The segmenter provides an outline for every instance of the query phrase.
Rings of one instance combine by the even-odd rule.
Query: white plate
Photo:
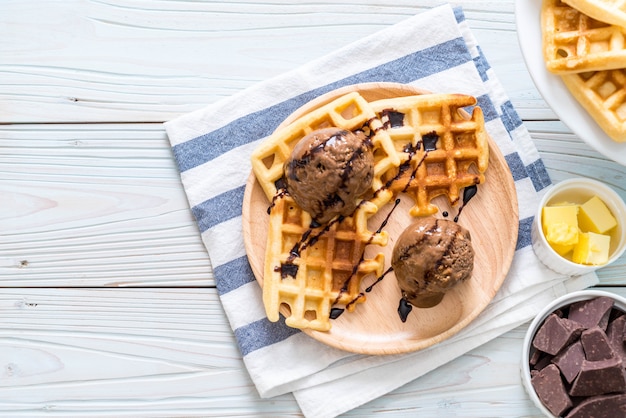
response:
[[[541,25],[540,11],[542,0],[516,0],[515,5],[516,22],[519,41],[526,65],[535,84],[544,99],[562,121],[579,137],[591,147],[606,157],[621,164],[626,166],[626,143],[619,143],[611,139],[599,126],[569,92],[560,77],[547,71],[542,52]]]

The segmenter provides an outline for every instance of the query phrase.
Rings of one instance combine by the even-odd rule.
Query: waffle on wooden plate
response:
[[[263,299],[268,319],[276,322],[283,314],[287,325],[298,328],[322,342],[349,351],[372,354],[407,352],[427,347],[456,333],[471,321],[489,302],[503,281],[513,256],[517,235],[517,203],[513,181],[504,159],[485,132],[481,111],[475,106],[472,117],[460,108],[477,104],[470,96],[426,94],[409,86],[389,83],[372,83],[343,88],[326,94],[308,103],[288,118],[253,154],[253,171],[247,185],[243,205],[244,242],[252,270],[263,289]],[[483,182],[478,194],[463,212],[459,223],[468,223],[476,247],[484,240],[484,250],[477,251],[473,279],[453,289],[439,306],[413,315],[404,324],[398,317],[397,310],[401,294],[393,273],[389,269],[393,241],[412,221],[416,213],[442,217],[444,212],[456,213],[459,209],[458,188]],[[282,168],[297,140],[313,130],[329,126],[369,131],[374,148],[375,178],[371,190],[360,203],[352,216],[336,218],[323,225],[312,224],[311,216],[299,207],[281,186]],[[425,164],[427,153],[423,146],[433,132],[440,136],[434,148],[450,151],[455,157],[438,157],[430,184],[427,175],[408,187],[400,186],[407,178],[398,174],[419,171]],[[405,115],[401,127],[389,121],[390,111]],[[431,195],[423,199],[418,196],[418,190],[432,187]],[[444,143],[456,137],[456,150],[451,152]],[[456,175],[461,179],[455,187],[449,184]],[[497,214],[487,219],[482,215],[488,210]],[[502,227],[494,231],[493,221]]]
[[[620,68],[626,67],[626,28],[594,19],[580,11],[559,0],[543,0],[541,14],[543,46],[543,50],[547,68],[551,72],[557,74]]]
[[[461,190],[466,187],[483,183],[489,160],[488,136],[485,129],[483,114],[480,107],[475,107],[470,118],[461,109],[476,105],[476,99],[472,96],[457,94],[423,94],[372,102],[371,106],[382,121],[397,153],[401,166],[387,171],[384,176],[384,180],[389,183],[389,189],[395,194],[403,192],[411,195],[416,202],[410,212],[411,216],[423,216],[435,214],[438,210],[437,206],[431,203],[436,196],[445,195],[453,206],[459,201]],[[394,115],[402,115],[402,120],[393,123]]]

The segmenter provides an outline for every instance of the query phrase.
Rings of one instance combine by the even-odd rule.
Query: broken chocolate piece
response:
[[[571,384],[578,374],[582,366],[583,360],[586,360],[581,341],[578,341],[561,351],[558,355],[553,358],[552,362],[558,367],[566,381]]]
[[[575,379],[569,392],[571,396],[589,396],[600,395],[615,392],[622,392],[626,390],[626,378],[621,359],[616,357],[610,359],[597,361],[592,361],[584,360],[580,371],[576,379]]]
[[[579,323],[570,320],[566,318],[561,318],[554,314],[550,314],[536,333],[532,343],[534,347],[546,353],[555,355],[563,348],[575,340],[583,330]]]
[[[529,364],[531,366],[535,366],[538,362],[542,356],[542,352],[534,347],[532,346],[530,347]]]
[[[590,417],[599,418],[607,418],[626,417],[626,394],[616,394],[612,395],[603,395],[591,397],[584,400],[567,414],[565,418],[586,418]]]
[[[586,360],[593,361],[606,360],[615,357],[615,353],[609,342],[607,335],[600,327],[593,327],[582,332],[581,336],[581,340],[585,355]]]
[[[626,345],[624,339],[626,335],[625,331],[626,323],[626,316],[620,316],[608,324],[607,331],[607,337],[611,346],[617,355],[622,358],[623,363],[626,365]]]
[[[568,318],[579,323],[586,328],[591,328],[595,326],[598,326],[604,330],[606,330],[610,313],[613,306],[613,300],[609,297],[602,296],[587,300],[573,303],[570,307]]]
[[[531,379],[531,383],[541,401],[552,414],[556,416],[561,416],[563,412],[572,407],[572,402],[567,393],[560,375],[559,369],[554,364],[550,364]]]

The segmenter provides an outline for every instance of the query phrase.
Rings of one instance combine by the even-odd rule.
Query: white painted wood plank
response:
[[[296,412],[297,408],[291,396],[284,396],[268,402],[260,400],[242,362],[214,289],[172,290],[140,289],[110,290],[62,289],[5,289],[0,294],[0,309],[2,316],[0,323],[0,414],[8,413],[12,416],[54,415],[110,416],[133,415],[141,416],[240,415],[254,416],[260,413],[282,415]]]
[[[0,293],[0,389],[0,412],[13,416],[59,415],[122,416],[297,416],[299,409],[290,395],[264,400],[259,398],[242,362],[214,289],[3,289]],[[505,417],[538,416],[521,386],[519,368],[525,325],[394,391],[351,412],[346,416],[371,416],[384,413],[388,416],[400,417],[415,414],[422,416]],[[625,296],[626,288],[608,288]]]
[[[220,2],[204,1],[199,2],[119,0],[95,1],[74,0],[52,1],[0,1],[0,123],[23,122],[127,122],[164,121],[233,94],[258,82],[280,74],[347,44],[442,3],[437,0],[397,0],[393,2],[348,0],[336,3],[285,0],[273,1]],[[515,33],[514,0],[493,1],[459,1],[484,52],[522,115],[528,118],[555,118],[533,86],[522,60]]]
[[[161,124],[115,125],[17,125],[0,127],[0,229],[0,285],[12,286],[200,286],[213,284],[210,262],[187,202],[165,133]]]

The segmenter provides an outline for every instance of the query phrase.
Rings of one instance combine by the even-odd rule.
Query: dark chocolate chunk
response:
[[[565,411],[572,407],[572,401],[568,395],[562,380],[558,369],[553,363],[542,370],[531,379],[531,383],[540,400],[554,415],[559,416]]]
[[[554,364],[550,364],[539,372],[531,379],[531,383],[541,401],[551,413],[557,416],[561,416],[563,412],[572,407],[572,401],[568,395],[560,375],[559,369]]]
[[[600,327],[594,327],[584,331],[581,335],[581,340],[585,355],[585,358],[590,361],[606,360],[615,356],[615,353],[609,342],[607,335]]]
[[[533,340],[533,346],[542,351],[550,354],[555,355],[567,345],[574,341],[584,329],[578,323],[565,318],[561,318],[554,314],[550,314],[539,329],[536,334]]]
[[[529,360],[529,364],[531,367],[536,365],[542,355],[541,351],[532,346],[530,348]]]
[[[581,341],[578,341],[561,351],[558,355],[553,358],[552,362],[560,369],[561,373],[568,383],[572,383],[578,374],[582,366],[583,360],[586,360]]]
[[[622,418],[626,417],[626,394],[615,394],[611,395],[601,395],[588,398],[584,400],[567,414],[565,418],[587,418],[591,417],[598,418]]]
[[[569,392],[571,396],[589,396],[600,395],[615,392],[621,392],[626,391],[626,378],[622,363],[621,358],[615,357],[610,359],[597,361],[592,361],[584,360],[580,371],[576,379],[575,379]]]
[[[579,323],[586,328],[591,328],[595,326],[598,326],[604,330],[606,330],[610,313],[613,306],[613,300],[609,297],[602,296],[587,300],[573,303],[570,307],[569,311],[568,318]]]
[[[622,358],[623,363],[626,365],[626,345],[624,340],[625,334],[626,320],[626,316],[620,316],[609,323],[607,330],[607,337],[611,346],[617,355]]]

